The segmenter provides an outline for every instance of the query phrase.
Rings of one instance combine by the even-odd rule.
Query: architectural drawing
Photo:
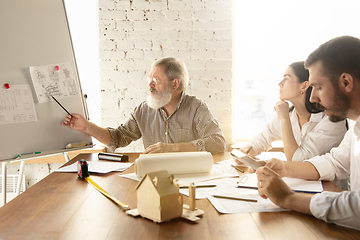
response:
[[[79,93],[76,78],[75,80],[75,75],[71,67],[70,63],[62,63],[58,64],[46,65],[44,66],[30,67],[30,73],[32,81],[35,91],[38,102],[41,103],[51,101],[51,96],[53,96],[57,99],[73,96]]]

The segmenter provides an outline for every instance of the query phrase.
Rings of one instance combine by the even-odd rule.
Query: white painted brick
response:
[[[134,29],[133,24],[134,26],[133,22],[127,20],[123,20],[121,21],[116,21],[115,24],[114,30],[125,31],[132,31]]]
[[[169,7],[167,7],[167,1],[165,0],[156,1],[158,0],[152,0],[150,3],[150,9],[153,10],[165,10]]]
[[[227,40],[232,39],[232,30],[230,29],[218,29],[214,31],[214,39],[219,40]]]
[[[98,0],[98,5],[99,9],[104,10],[111,10],[115,9],[115,2],[110,0],[108,1],[100,0],[99,2]]]
[[[215,50],[215,58],[222,59],[232,59],[233,53],[232,49],[228,49],[226,50]]]
[[[123,58],[125,54],[124,51],[115,51],[111,50],[109,51],[101,51],[99,55],[102,59],[109,59],[114,60],[121,59]]]
[[[126,34],[124,31],[100,31],[100,38],[101,40],[104,39],[110,40],[123,39],[125,38]]]
[[[232,9],[230,8],[226,8],[228,9],[218,9],[218,10],[214,12],[215,18],[216,19],[231,19],[232,13]]]
[[[145,14],[144,11],[130,10],[131,11],[127,11],[127,20],[132,21],[138,21],[142,20],[140,21],[146,20]]]
[[[191,2],[193,1],[185,0],[175,0],[173,1],[169,1],[169,9],[173,10],[175,11],[180,9],[184,11],[186,10],[190,10],[192,9]]]
[[[215,32],[214,30],[204,30],[196,29],[198,30],[194,31],[194,39],[200,40],[205,39],[213,39]]]
[[[176,9],[178,10],[178,16],[180,20],[186,20],[188,21],[193,19],[192,15],[192,11],[184,11],[186,10],[181,8],[181,12],[180,10],[179,12],[180,9]]]
[[[150,1],[148,0],[136,0],[132,1],[132,6],[131,4],[132,9],[137,10],[146,10],[150,9]]]
[[[116,43],[116,48],[117,50],[121,50],[125,51],[130,50],[135,48],[135,43],[130,41],[128,41],[124,39],[119,39]]]
[[[129,58],[137,59],[137,58],[141,59],[144,57],[144,53],[143,50],[139,49],[133,49],[135,50],[131,50],[127,51],[126,57]]]
[[[101,62],[100,60],[100,69],[103,70],[116,70],[117,66],[117,63],[114,61],[106,61],[102,60]]]
[[[194,0],[196,1],[192,1],[192,9],[195,10],[204,10],[205,8],[206,2],[199,0]]]
[[[215,57],[214,51],[210,50],[204,50],[206,51],[198,50],[192,50],[190,54],[191,58],[196,59],[210,59],[214,58],[214,55]]]
[[[166,15],[165,16],[165,11],[163,10],[164,11],[160,11],[150,10],[152,11],[145,12],[145,15],[147,19],[155,20],[156,19],[164,19]]]
[[[116,48],[116,42],[112,40],[111,40],[104,39],[99,41],[99,45],[100,55],[102,51],[111,50]]]
[[[119,0],[121,1],[117,1],[115,4],[116,9],[118,10],[122,10],[130,8],[130,0]],[[105,0],[99,0],[100,2]]]
[[[116,10],[112,11],[106,10],[101,10],[103,11],[99,11],[99,19],[102,20],[111,20],[120,21],[126,20],[126,12],[122,10]]]
[[[215,16],[214,12],[212,11],[196,11],[193,13],[193,17],[195,20],[208,21],[214,20]]]

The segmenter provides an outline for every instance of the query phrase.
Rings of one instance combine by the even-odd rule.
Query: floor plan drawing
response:
[[[37,121],[37,117],[33,100],[30,87],[29,85],[13,85],[8,89],[0,89],[0,124],[7,124],[28,122]]]
[[[61,63],[59,64],[55,64],[42,66],[30,67],[30,73],[32,81],[38,102],[41,103],[51,101],[51,95],[59,99],[69,97],[78,94],[78,87],[74,72],[71,67],[70,63]]]

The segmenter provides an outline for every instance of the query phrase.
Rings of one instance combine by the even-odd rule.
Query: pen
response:
[[[244,173],[244,170],[243,170],[239,168],[234,165],[230,165],[233,167],[237,170],[243,173]]]
[[[220,198],[232,200],[248,201],[249,202],[257,202],[257,200],[255,199],[250,199],[238,197],[226,195],[211,195],[216,198]]]
[[[64,106],[54,98],[56,97],[54,97],[51,95],[50,95],[56,102],[56,104],[57,102],[59,106],[63,108],[64,111],[65,109],[65,112],[71,116],[72,118],[73,116],[64,108],[66,107],[62,107]]]
[[[36,151],[36,152],[25,153],[23,154],[19,154],[14,158],[17,159],[24,155],[38,154],[42,153],[40,151]]]
[[[208,185],[197,185],[194,187],[199,188],[214,187],[216,187],[216,185],[214,184],[210,184]],[[183,185],[181,185],[180,188],[189,188],[189,186]]]

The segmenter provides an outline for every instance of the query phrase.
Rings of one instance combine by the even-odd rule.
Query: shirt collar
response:
[[[181,95],[181,97],[177,107],[173,113],[169,116],[168,117],[164,109],[162,108],[159,109],[159,111],[160,111],[164,118],[164,119],[168,119],[179,109],[181,104],[183,101],[185,96],[185,92],[182,92]]]
[[[310,119],[311,122],[320,122],[323,118],[325,114],[324,112],[321,112],[317,113],[312,113]]]
[[[318,113],[313,113],[311,114],[309,122],[320,122],[321,120],[324,116],[325,115],[324,112],[320,112]],[[296,113],[296,109],[294,108],[292,112],[293,112],[292,114],[297,118],[298,118]]]
[[[354,125],[354,132],[359,138],[360,136],[360,116],[356,121]]]

